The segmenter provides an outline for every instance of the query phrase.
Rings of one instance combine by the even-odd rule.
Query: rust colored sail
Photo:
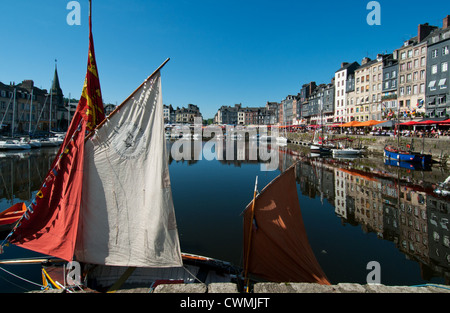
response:
[[[247,207],[244,216],[244,263],[248,265],[248,272],[267,280],[275,282],[300,282],[317,283],[326,285],[330,284],[319,264],[309,244],[302,217],[299,202],[295,178],[295,166],[293,166],[270,183],[255,199],[253,221],[252,217],[252,202]],[[248,231],[252,232],[251,237]]]

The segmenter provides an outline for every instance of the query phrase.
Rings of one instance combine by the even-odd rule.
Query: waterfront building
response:
[[[367,57],[362,60],[362,65],[355,70],[355,91],[356,95],[355,97],[356,101],[355,106],[355,120],[361,122],[371,120],[381,120],[381,98],[382,90],[383,70],[382,72],[384,55],[378,54],[376,59],[372,60]]]
[[[178,106],[175,112],[175,121],[176,123],[189,124],[193,124],[196,117],[202,118],[202,116],[200,112],[200,110],[197,105],[192,104],[188,104],[187,108],[184,107],[180,108]]]
[[[163,105],[163,110],[164,122],[167,123],[174,123],[176,120],[176,116],[175,111],[172,106],[171,103],[169,106],[165,105]]]
[[[362,60],[361,65],[355,71],[355,108],[354,115],[356,121],[365,121],[369,120],[369,113],[371,97],[370,78],[370,68],[376,61],[366,57]]]
[[[241,110],[242,104],[235,104],[235,106],[234,107],[228,106],[223,106],[219,109],[214,118],[214,122],[217,124],[232,125],[237,125],[238,123],[238,112]]]
[[[334,96],[335,92],[334,81],[334,77],[332,82],[328,84],[322,84],[317,87],[312,93],[308,99],[308,109],[307,114],[311,125],[320,125],[331,124],[334,119]]]
[[[382,92],[382,96],[381,119],[391,119],[398,110],[397,103],[398,74],[398,61],[392,53],[383,59],[383,79]]]
[[[347,101],[348,103],[347,95],[347,80],[348,76],[354,73],[355,69],[359,67],[359,64],[356,62],[351,63],[343,62],[340,69],[335,72],[335,102],[334,117],[334,121],[338,123],[342,123],[347,122]]]
[[[428,48],[427,53],[426,80],[426,90],[425,94],[426,100],[426,115],[430,117],[448,117],[450,113],[450,72],[448,68],[450,61],[450,29],[449,25],[450,15],[443,19],[443,28],[433,31],[427,39]]]
[[[310,124],[311,115],[309,113],[309,98],[314,91],[316,90],[317,86],[315,82],[311,82],[303,85],[298,96],[298,104],[299,118],[302,120],[306,121],[306,124]]]
[[[348,75],[346,81],[346,91],[347,97],[346,112],[346,116],[347,118],[345,122],[350,122],[355,120],[355,113],[356,109],[355,104],[356,104],[355,79],[355,75],[356,74],[352,73]]]
[[[296,112],[297,102],[296,96],[290,95],[289,95],[283,100],[282,100],[280,104],[280,108],[282,112],[282,118],[278,121],[279,125],[292,125],[294,122],[294,120],[297,121],[297,116]]]
[[[389,58],[389,55],[378,54],[377,58],[375,63],[371,65],[370,72],[371,77],[370,81],[371,95],[371,99],[368,100],[371,101],[369,111],[370,111],[369,120],[382,120],[382,97],[383,75],[383,67],[385,59]]]
[[[418,35],[404,42],[403,46],[394,52],[394,56],[398,59],[399,65],[398,97],[399,113],[399,118],[405,119],[425,114],[425,96],[427,57],[427,37],[438,27],[427,24],[418,25]]]
[[[0,120],[2,133],[5,135],[28,134],[31,129],[31,132],[44,130],[48,130],[48,126],[50,114],[49,97],[47,90],[35,87],[33,80],[25,80],[19,84],[11,83],[7,85],[0,82]]]

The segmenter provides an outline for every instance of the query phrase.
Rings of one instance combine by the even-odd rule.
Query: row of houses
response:
[[[73,99],[65,98],[60,85],[57,68],[55,67],[54,76],[50,90],[40,88],[36,87],[33,80],[25,80],[20,83],[11,82],[7,84],[0,82],[0,134],[7,136],[25,135],[23,134],[35,135],[52,131],[66,131],[75,112],[79,100]],[[104,104],[105,115],[111,113],[117,106],[113,104]]]
[[[195,118],[202,118],[202,115],[198,106],[193,104],[188,104],[187,108],[183,107],[181,108],[177,107],[175,110],[171,105],[164,105],[163,108],[164,122],[168,124],[173,124],[177,123],[186,124],[193,124]]]
[[[33,80],[25,80],[18,84],[11,81],[9,85],[0,82],[0,121],[2,133],[13,134],[41,131],[56,130],[62,124],[67,125],[67,112],[64,117],[64,113],[68,110],[64,108],[63,95],[59,82],[57,70],[55,67],[53,82],[50,91],[34,86]]]
[[[450,73],[448,69],[450,58],[450,17],[448,14],[443,20],[442,28],[425,23],[418,26],[417,36],[409,39],[391,53],[379,54],[373,59],[366,57],[360,62],[342,62],[329,83],[318,84],[314,82],[303,84],[297,95],[289,95],[280,102],[267,102],[266,107],[254,108],[245,108],[240,105],[220,107],[213,121],[220,124],[266,125],[270,124],[287,125],[309,125],[343,123],[353,121],[384,120],[393,118],[410,119],[427,117],[434,118],[448,118],[450,113]],[[258,117],[252,118],[253,114]]]

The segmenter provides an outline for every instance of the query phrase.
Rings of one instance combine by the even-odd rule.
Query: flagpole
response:
[[[244,276],[245,284],[247,285],[246,290],[247,294],[249,291],[248,266],[250,253],[252,234],[252,228],[254,216],[254,211],[256,198],[258,181],[258,176],[256,176],[254,195],[252,203],[251,211],[251,215],[249,231],[249,238],[247,248],[246,257],[246,261],[244,269]]]

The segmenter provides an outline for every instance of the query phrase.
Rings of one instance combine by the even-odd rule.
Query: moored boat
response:
[[[384,149],[384,157],[387,158],[396,160],[400,161],[416,163],[430,164],[432,161],[432,156],[428,154],[425,154],[409,151],[404,150],[391,145],[387,145]]]
[[[21,142],[18,140],[6,140],[4,141],[0,141],[0,150],[27,150],[31,149],[31,146],[27,143]]]
[[[24,203],[17,203],[4,211],[0,212],[0,233],[4,234],[2,233],[8,232],[12,230],[15,224],[22,216],[26,211],[26,207]]]
[[[362,150],[361,149],[347,148],[343,148],[339,149],[331,149],[333,156],[345,156],[352,155],[352,156],[356,155],[360,155],[362,154]]]

